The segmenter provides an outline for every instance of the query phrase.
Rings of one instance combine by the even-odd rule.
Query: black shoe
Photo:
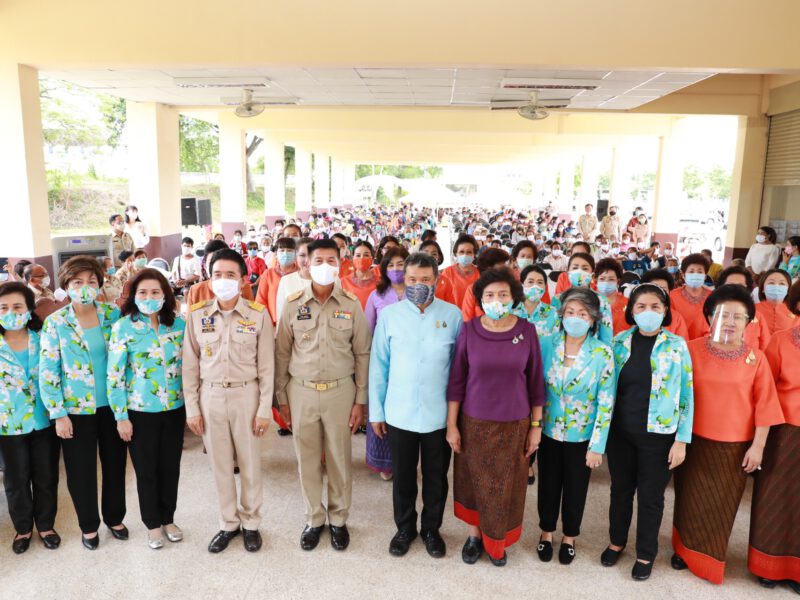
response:
[[[87,538],[82,533],[81,537],[82,543],[85,548],[89,550],[96,550],[99,546],[99,534],[97,534],[92,538]]]
[[[568,544],[562,541],[559,551],[559,562],[563,565],[569,565],[574,559],[576,555],[575,548],[573,544]]]
[[[653,561],[645,564],[637,560],[634,564],[631,575],[634,580],[641,581],[645,581],[650,577],[653,566]]]
[[[483,553],[484,550],[481,538],[469,536],[462,549],[462,560],[467,564],[473,564],[477,562]]]
[[[411,543],[417,536],[416,531],[398,530],[390,542],[389,549],[390,554],[394,556],[404,556],[408,551]]]
[[[800,582],[792,580],[787,580],[786,582],[790,589],[792,589],[796,594],[800,594]]]
[[[679,556],[677,554],[673,554],[670,561],[671,567],[675,570],[684,570],[688,568],[688,566],[684,560]]]
[[[123,524],[121,529],[116,529],[109,527],[112,535],[115,539],[123,541],[127,541],[129,538],[129,530]]]
[[[242,528],[244,547],[249,552],[255,552],[261,549],[262,545],[262,538],[258,530],[250,530]]]
[[[307,525],[301,534],[300,545],[301,549],[308,551],[315,549],[320,541],[320,537],[323,527],[312,527]]]
[[[52,550],[56,549],[60,546],[61,540],[60,536],[57,532],[53,531],[54,532],[45,536],[40,536],[44,546],[48,549]]]
[[[335,550],[342,551],[346,549],[350,542],[350,536],[345,524],[339,527],[330,525],[331,545]]]
[[[277,430],[277,434],[282,437],[291,436],[292,436],[292,432],[290,429],[284,428],[280,428]]]
[[[608,546],[601,555],[600,560],[602,565],[608,567],[615,566],[624,551],[624,547],[620,551],[613,550]]]
[[[231,531],[221,530],[214,536],[209,544],[208,549],[209,553],[219,553],[225,550],[228,546],[231,540],[242,532],[238,529]]]
[[[421,531],[421,536],[425,543],[426,549],[429,555],[434,558],[441,558],[445,556],[446,550],[446,545],[444,541],[437,530]]]
[[[535,475],[529,475],[527,481],[528,485],[531,486],[535,483]]]
[[[15,554],[22,554],[26,552],[29,548],[32,535],[24,538],[22,537],[15,537],[12,543],[12,549]]]
[[[234,476],[235,475],[240,474],[240,468],[237,466],[236,465],[233,469]]]
[[[493,565],[497,567],[502,567],[506,565],[507,563],[507,554],[504,552],[503,556],[499,559],[495,559],[490,556],[490,560]]]
[[[537,552],[539,559],[543,562],[551,562],[553,555],[553,547],[551,541],[544,541],[540,538],[537,548]]]
[[[367,426],[362,426],[358,428],[356,432],[358,434],[362,434],[366,435],[367,432],[366,427]]]
[[[758,581],[761,586],[767,589],[772,589],[776,587],[778,583],[778,581],[766,579],[767,578],[758,577]]]

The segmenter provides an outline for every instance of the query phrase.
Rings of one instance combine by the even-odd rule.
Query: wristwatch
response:
[[[542,426],[540,421],[538,420],[534,420],[532,417],[531,420],[531,427],[536,428],[541,428]]]

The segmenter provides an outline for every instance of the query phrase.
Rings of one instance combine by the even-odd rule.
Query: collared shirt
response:
[[[181,317],[177,315],[172,326],[159,324],[158,333],[153,330],[148,318],[125,316],[113,326],[109,345],[107,391],[109,403],[118,421],[128,419],[128,410],[153,413],[176,409],[183,406],[182,375],[182,351],[185,323]]]
[[[274,334],[271,319],[263,306],[255,302],[246,300],[240,296],[233,309],[225,313],[220,310],[216,299],[192,305],[187,316],[183,350],[183,374],[185,403],[188,418],[200,415],[199,401],[201,383],[231,383],[258,382],[259,398],[258,417],[266,418],[270,417],[274,387]]]
[[[115,267],[119,269],[122,265],[122,261],[119,259],[119,255],[123,250],[134,252],[136,248],[134,241],[130,234],[127,232],[123,232],[120,236],[112,232],[111,238],[112,242],[112,257]]]
[[[381,311],[374,334],[370,359],[369,384],[369,413],[371,422],[385,421],[394,427],[419,433],[427,433],[445,428],[448,406],[446,392],[455,345],[463,322],[459,310],[453,305],[435,298],[422,314],[411,301],[404,300],[388,306]]]
[[[39,289],[32,285],[28,283],[28,288],[33,292],[34,296],[34,302],[37,302],[41,299],[46,299],[55,300],[54,294],[49,288],[45,287]]]
[[[276,393],[279,404],[288,404],[288,398],[286,389],[291,377],[308,381],[331,381],[353,376],[356,388],[356,402],[364,405],[367,401],[367,383],[371,336],[361,305],[355,295],[342,289],[337,281],[329,297],[322,303],[314,296],[312,285],[288,298],[278,326],[276,345]]]
[[[6,342],[4,336],[0,335],[0,435],[20,435],[47,428],[51,425],[47,411],[43,405],[39,390],[38,361],[40,342],[39,333],[29,329],[28,334],[27,359],[28,365],[23,365],[17,354]]]

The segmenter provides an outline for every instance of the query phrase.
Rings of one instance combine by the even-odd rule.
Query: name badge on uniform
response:
[[[215,317],[201,317],[201,333],[211,333],[215,332]]]
[[[256,322],[242,319],[239,319],[237,323],[236,333],[253,334],[257,334]]]
[[[338,319],[351,320],[352,318],[352,314],[350,311],[336,310],[334,313],[333,317],[334,319]]]
[[[203,351],[205,357],[212,357],[212,351],[210,346],[209,345],[205,345]]]
[[[309,320],[312,318],[310,306],[306,305],[301,305],[298,309],[297,320]]]

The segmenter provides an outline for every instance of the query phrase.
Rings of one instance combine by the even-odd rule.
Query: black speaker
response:
[[[596,212],[598,220],[601,220],[607,215],[609,207],[609,201],[601,199],[597,201],[597,207]]]
[[[197,225],[202,226],[208,226],[212,225],[212,217],[210,199],[198,199],[196,203],[196,213]]]
[[[193,198],[181,198],[181,222],[183,227],[193,225],[197,225],[197,199],[192,197]]]

